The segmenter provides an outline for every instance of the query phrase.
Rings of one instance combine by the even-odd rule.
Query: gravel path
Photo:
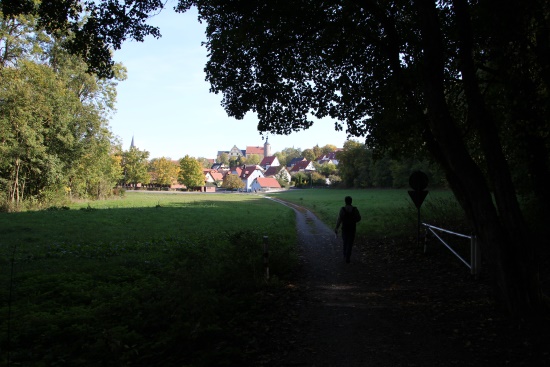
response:
[[[406,358],[399,349],[399,344],[418,337],[407,332],[407,326],[412,320],[404,320],[384,304],[383,294],[391,287],[389,280],[373,279],[368,258],[368,251],[364,251],[356,245],[353,250],[350,265],[343,260],[341,236],[336,237],[332,230],[309,211],[294,206],[297,217],[297,228],[300,245],[300,260],[301,268],[298,286],[301,291],[301,301],[297,305],[298,334],[293,348],[280,360],[280,365],[297,366],[399,366]],[[386,349],[379,349],[380,343],[386,344]],[[395,325],[401,325],[403,329],[395,330]],[[377,338],[376,343],[372,343],[373,338]]]
[[[259,365],[280,366],[366,366],[370,367],[419,366],[472,366],[505,365],[550,366],[550,357],[547,346],[536,332],[518,333],[517,327],[508,324],[494,309],[486,282],[473,279],[463,267],[448,256],[447,252],[427,256],[417,249],[415,242],[397,244],[390,241],[357,243],[353,249],[350,265],[343,260],[341,237],[336,238],[333,230],[304,208],[281,202],[293,208],[296,214],[300,254],[299,269],[288,293],[274,302],[269,312],[274,323],[269,332],[268,352]],[[368,212],[362,209],[363,220],[368,220]]]

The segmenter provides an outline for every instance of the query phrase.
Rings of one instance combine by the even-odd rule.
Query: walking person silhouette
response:
[[[346,196],[344,200],[346,204],[340,210],[338,216],[335,229],[336,236],[341,225],[342,227],[343,251],[344,259],[346,263],[350,263],[351,252],[355,237],[356,231],[356,223],[361,220],[361,216],[356,206],[352,206],[352,196]]]

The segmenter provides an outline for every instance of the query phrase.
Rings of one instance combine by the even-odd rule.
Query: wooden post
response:
[[[270,276],[269,275],[269,249],[268,236],[263,236],[264,244],[264,255],[263,253],[264,261],[265,272],[266,281],[269,281]]]

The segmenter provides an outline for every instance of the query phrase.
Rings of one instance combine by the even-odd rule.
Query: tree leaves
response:
[[[64,200],[66,194],[76,197],[94,197],[109,196],[120,175],[111,151],[111,134],[106,125],[106,118],[113,109],[116,95],[113,81],[100,81],[97,76],[86,74],[87,67],[82,61],[62,50],[59,39],[47,37],[37,28],[35,19],[31,16],[3,20],[0,24],[0,38],[5,46],[4,58],[0,67],[0,76],[2,87],[0,91],[0,129],[3,141],[0,162],[0,173],[1,181],[10,202],[18,204],[26,198],[39,202],[57,199]],[[123,78],[123,69],[117,68],[117,74]]]
[[[194,158],[187,155],[181,159],[179,163],[180,170],[177,181],[185,185],[187,189],[190,189],[198,187],[204,186],[205,182],[205,177],[203,173],[202,167],[198,161]]]

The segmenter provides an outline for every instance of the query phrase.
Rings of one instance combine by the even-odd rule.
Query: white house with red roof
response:
[[[264,176],[266,177],[270,177],[274,178],[278,180],[282,180],[288,182],[292,181],[291,180],[291,175],[286,167],[280,166],[271,166],[264,172]]]
[[[223,173],[219,172],[218,170],[212,169],[203,169],[203,172],[205,176],[205,182],[211,183],[215,183],[219,181],[223,181],[223,177],[224,177]]]
[[[315,171],[315,169],[312,162],[307,160],[303,160],[295,163],[290,170],[290,173],[303,172],[311,171]]]
[[[253,181],[251,185],[251,191],[258,192],[262,192],[269,191],[277,189],[281,189],[281,187],[279,183],[275,178],[261,177],[256,177]]]
[[[264,157],[260,164],[260,166],[267,170],[271,167],[273,166],[275,167],[280,166],[280,163],[277,157],[275,156],[267,156],[269,157]]]
[[[287,163],[287,166],[290,170],[296,163],[301,162],[307,161],[307,159],[303,157],[296,157],[298,158],[294,158]]]
[[[245,191],[251,191],[251,187],[253,180],[259,177],[263,178],[264,176],[262,167],[255,165],[251,165],[247,166],[245,165],[235,169],[236,174],[238,171],[239,176],[245,185]]]
[[[331,152],[323,155],[317,158],[316,161],[317,163],[322,164],[331,163],[335,165],[338,165],[338,160],[336,156],[337,152],[341,150],[341,149],[336,152]]]

